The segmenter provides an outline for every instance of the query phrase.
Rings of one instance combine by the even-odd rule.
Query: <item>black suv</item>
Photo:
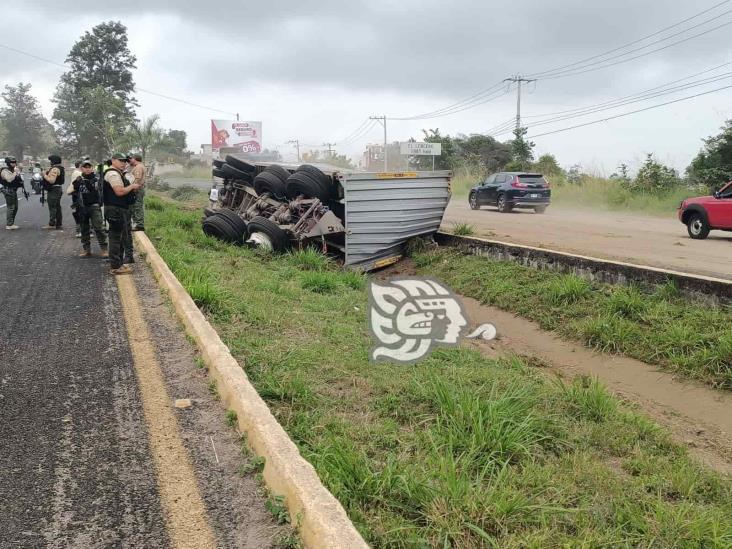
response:
[[[517,172],[500,172],[487,177],[485,181],[472,188],[469,194],[469,202],[471,209],[476,210],[485,205],[497,206],[499,212],[506,213],[515,208],[533,208],[536,213],[544,213],[550,202],[551,191],[548,183],[542,174]]]

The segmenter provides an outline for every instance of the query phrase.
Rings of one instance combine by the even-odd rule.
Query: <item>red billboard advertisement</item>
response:
[[[262,149],[262,123],[257,121],[213,120],[211,120],[212,140],[212,151],[215,153],[224,148],[237,148],[243,152],[260,153]]]

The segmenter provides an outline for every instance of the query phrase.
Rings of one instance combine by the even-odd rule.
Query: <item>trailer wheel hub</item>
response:
[[[272,251],[273,247],[271,239],[265,234],[261,232],[253,232],[250,236],[246,243],[254,247],[260,248],[264,249],[268,251]]]

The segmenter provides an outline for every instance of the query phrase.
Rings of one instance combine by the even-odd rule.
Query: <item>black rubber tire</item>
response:
[[[227,175],[226,174],[222,169],[218,168],[214,168],[213,170],[212,168],[212,175],[219,178],[223,179],[227,179]]]
[[[243,235],[237,233],[237,232],[229,223],[226,219],[218,215],[213,215],[205,219],[202,224],[202,228],[204,233],[223,241],[236,244],[242,242]]]
[[[215,215],[218,215],[226,219],[233,228],[239,233],[240,233],[242,238],[247,232],[247,225],[245,221],[231,209],[223,208],[216,211]]]
[[[317,198],[326,203],[331,198],[328,189],[306,172],[297,171],[288,178],[286,185],[287,198],[294,199],[303,194],[306,198]]]
[[[262,195],[268,193],[278,199],[284,199],[287,197],[286,190],[286,184],[279,176],[271,172],[263,171],[254,178],[254,188],[258,195]]]
[[[207,218],[216,213],[217,213],[218,210],[214,210],[213,208],[207,207],[203,210],[204,217]]]
[[[506,202],[505,194],[502,193],[498,195],[497,202],[497,208],[500,213],[508,213],[512,211],[513,207]]]
[[[240,170],[226,163],[222,166],[221,171],[226,175],[228,179],[239,181],[251,182],[252,178],[250,174],[246,172]]]
[[[538,214],[544,214],[547,208],[547,206],[535,206],[534,209],[535,213]]]
[[[250,174],[254,174],[256,171],[256,166],[244,160],[242,160],[231,155],[227,155],[225,158],[226,163],[230,165],[236,169],[244,172]]]
[[[278,225],[266,218],[260,216],[256,216],[248,222],[248,236],[256,232],[261,232],[268,236],[272,243],[273,252],[281,252],[289,248],[289,239],[286,233]]]
[[[264,172],[268,172],[273,174],[280,178],[284,187],[284,185],[291,174],[288,170],[281,166],[275,164],[265,168]]]
[[[215,159],[212,161],[212,165],[216,168],[220,169],[223,165],[225,163],[223,160]]]
[[[705,220],[703,215],[699,213],[691,213],[687,220],[687,231],[691,239],[700,239],[698,240],[706,239],[710,231],[710,227],[707,221]]]
[[[478,210],[480,209],[480,205],[478,202],[477,197],[477,193],[474,192],[470,194],[469,199],[469,205],[472,210]]]
[[[327,189],[330,190],[332,183],[331,178],[319,169],[314,166],[306,164],[302,164],[304,165],[299,166],[297,170],[299,172],[305,172],[322,185]]]

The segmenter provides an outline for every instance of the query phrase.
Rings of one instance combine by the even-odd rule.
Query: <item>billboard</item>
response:
[[[401,155],[421,156],[441,156],[441,143],[411,142],[401,142],[400,145]]]
[[[223,148],[236,148],[243,152],[256,153],[260,153],[262,149],[262,122],[254,121],[218,120],[211,120],[212,142],[212,151],[216,153]]]

